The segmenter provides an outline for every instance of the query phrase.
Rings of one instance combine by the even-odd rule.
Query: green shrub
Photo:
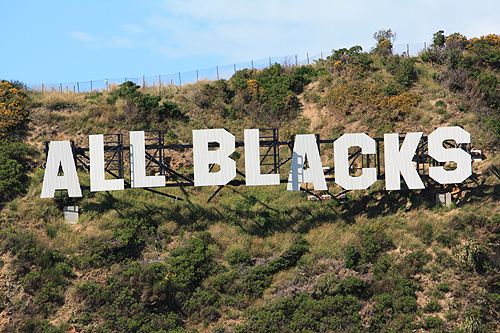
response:
[[[247,252],[243,250],[239,249],[236,249],[232,251],[227,255],[227,260],[230,265],[240,265],[247,266],[249,265],[251,261],[250,254]]]
[[[378,257],[380,253],[389,249],[393,247],[394,245],[392,241],[385,233],[382,229],[376,226],[364,228],[360,231],[361,244],[360,263],[374,263]]]
[[[189,240],[186,246],[171,251],[171,256],[167,261],[170,266],[170,271],[176,275],[175,281],[181,286],[193,290],[206,278],[212,273],[214,272],[216,265],[213,259],[214,252],[209,248],[209,244],[214,242],[211,236],[208,232],[202,232],[196,234],[193,238]]]
[[[393,57],[388,58],[386,67],[389,72],[394,76],[394,80],[400,85],[405,88],[409,87],[418,79],[417,73],[415,67],[415,59],[408,57],[402,57],[397,55]]]
[[[351,245],[347,245],[349,246],[343,251],[343,255],[345,262],[345,266],[350,269],[355,269],[359,262],[361,258],[361,257],[358,251],[355,246]]]
[[[110,93],[110,97],[107,98],[108,104],[115,104],[118,99],[121,99],[125,101],[125,105],[124,109],[125,113],[125,117],[124,121],[130,124],[144,125],[145,127],[150,128],[152,124],[162,121],[167,118],[172,119],[185,119],[185,117],[176,103],[167,100],[160,105],[161,97],[142,93],[138,90],[141,87],[130,81],[127,81],[120,85],[120,88]]]
[[[421,326],[422,328],[427,330],[434,329],[438,329],[442,327],[444,323],[444,321],[440,318],[437,316],[428,316],[426,317],[425,317],[421,324]]]
[[[33,149],[27,145],[18,143],[10,143],[0,140],[0,202],[11,200],[18,195],[26,192],[30,181],[27,171],[26,165],[28,160],[28,156],[33,153]]]
[[[436,301],[434,300],[430,300],[423,308],[424,312],[429,313],[438,312],[442,310],[442,306]]]

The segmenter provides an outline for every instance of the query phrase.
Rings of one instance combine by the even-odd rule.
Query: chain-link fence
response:
[[[114,78],[86,81],[55,83],[26,84],[27,88],[33,91],[46,92],[58,92],[63,93],[70,92],[74,92],[78,93],[105,90],[109,89],[113,85],[118,85],[127,81],[131,81],[142,87],[154,87],[159,86],[174,85],[178,86],[193,83],[200,81],[213,81],[221,79],[230,79],[238,70],[247,69],[262,69],[277,63],[283,66],[300,66],[314,63],[316,61],[323,58],[323,52],[319,53],[310,57],[307,53],[305,58],[299,59],[299,55],[280,57],[272,57],[240,63],[186,72],[181,72],[151,76]],[[426,43],[412,43],[410,44],[395,44],[393,48],[394,54],[406,54],[412,56],[416,56],[426,47]],[[325,53],[325,57],[329,55]]]

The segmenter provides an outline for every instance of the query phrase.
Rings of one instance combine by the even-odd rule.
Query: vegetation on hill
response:
[[[325,331],[376,332],[402,331],[465,332],[490,332],[498,330],[500,305],[500,179],[498,147],[500,139],[500,36],[490,35],[469,39],[457,33],[446,36],[443,31],[435,32],[432,45],[417,57],[392,54],[393,31],[383,29],[375,34],[376,46],[367,53],[358,46],[332,51],[331,55],[309,66],[293,67],[276,64],[263,70],[240,70],[230,79],[181,86],[140,87],[128,81],[107,91],[76,94],[24,92],[19,83],[1,82],[0,100],[0,330],[7,332],[317,332]],[[297,133],[315,133],[332,140],[347,132],[365,132],[376,138],[386,133],[420,131],[428,134],[438,126],[461,126],[471,133],[474,146],[486,153],[487,160],[473,163],[474,177],[454,192],[453,205],[445,207],[435,201],[436,192],[446,190],[427,180],[425,190],[386,191],[381,180],[366,191],[349,192],[346,201],[306,201],[304,192],[286,192],[286,185],[261,187],[225,187],[210,203],[206,202],[216,188],[157,189],[183,200],[174,200],[138,189],[114,192],[83,192],[83,198],[40,199],[44,169],[36,168],[28,172],[27,165],[43,163],[43,140],[72,140],[85,147],[88,134],[123,133],[134,130],[164,130],[170,143],[190,143],[192,129],[225,128],[242,139],[243,129],[279,127],[282,141]],[[64,222],[62,208],[71,204],[80,207],[79,223],[72,225]],[[176,167],[190,169],[192,161],[189,151],[175,151]],[[322,146],[323,166],[333,166],[332,146]],[[88,186],[89,176],[85,170],[78,170],[81,183]],[[342,190],[331,182],[328,189],[335,194]],[[245,162],[235,154],[239,168]]]

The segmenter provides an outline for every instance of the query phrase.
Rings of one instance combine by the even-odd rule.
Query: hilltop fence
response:
[[[26,84],[27,89],[40,92],[55,92],[66,93],[73,92],[77,93],[106,90],[112,85],[118,85],[127,81],[131,81],[142,87],[152,87],[172,85],[178,86],[197,82],[201,80],[209,81],[213,81],[221,79],[230,79],[238,70],[247,69],[264,69],[276,63],[286,66],[299,66],[311,64],[320,59],[326,58],[329,54],[321,52],[312,56],[306,55],[305,59],[299,60],[298,55],[281,57],[271,57],[239,63],[186,72],[181,72],[151,76],[112,78],[87,81],[66,82],[56,83],[46,83]],[[426,43],[413,43],[409,44],[395,44],[393,47],[393,54],[406,54],[412,56],[418,55],[422,50],[426,48]]]

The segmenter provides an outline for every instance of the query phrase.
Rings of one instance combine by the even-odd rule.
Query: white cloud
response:
[[[322,51],[328,55],[331,50],[360,44],[366,52],[374,46],[373,33],[381,29],[391,29],[398,34],[397,43],[406,44],[429,42],[434,32],[443,29],[447,34],[457,31],[469,36],[498,32],[498,21],[494,16],[499,6],[500,2],[482,0],[472,3],[460,0],[444,0],[440,2],[428,0],[418,0],[414,2],[383,0],[375,2],[366,0],[341,1],[337,0],[317,0],[311,4],[296,0],[212,0],[163,0],[146,22],[150,36],[154,40],[153,47],[154,51],[170,56],[222,56],[224,61],[239,61],[292,54],[318,53]],[[488,8],[487,13],[481,8]]]
[[[129,48],[136,47],[137,43],[132,40],[132,39],[114,36],[110,37],[112,38],[105,44],[109,47]]]
[[[122,30],[129,33],[138,34],[143,34],[145,31],[144,27],[140,25],[134,24],[125,24],[120,26]]]
[[[71,31],[70,35],[75,39],[80,41],[87,42],[91,42],[95,40],[95,38],[91,35],[87,33],[79,31]]]

